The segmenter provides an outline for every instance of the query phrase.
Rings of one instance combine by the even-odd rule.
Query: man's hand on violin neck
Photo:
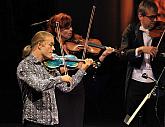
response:
[[[93,59],[88,58],[86,59],[85,60],[85,64],[84,62],[81,66],[81,69],[86,70],[89,66],[93,64],[94,60],[93,62]]]
[[[89,58],[85,59],[85,63],[88,67],[89,66],[93,64],[93,59]]]

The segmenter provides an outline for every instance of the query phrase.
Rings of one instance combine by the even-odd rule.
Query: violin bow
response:
[[[89,37],[89,35],[92,23],[95,11],[95,8],[97,7],[93,6],[90,19],[88,29],[86,38],[84,46],[83,54],[82,55],[82,59],[85,59],[85,55],[87,50],[87,45]]]
[[[60,44],[60,48],[62,57],[64,64],[65,75],[69,74],[68,73],[66,69],[67,65],[66,64],[64,51],[63,46],[61,41],[61,37],[60,30],[59,22],[56,22],[57,36],[57,40],[58,40]]]
[[[164,29],[159,41],[157,45],[157,49],[158,48],[163,37],[165,32],[165,29]]]

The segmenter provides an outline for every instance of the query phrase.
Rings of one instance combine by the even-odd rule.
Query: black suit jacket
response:
[[[143,61],[144,56],[142,53],[141,57],[135,57],[135,49],[139,47],[144,45],[143,37],[143,33],[140,29],[139,31],[140,23],[136,23],[132,24],[129,24],[127,28],[124,31],[122,37],[121,47],[123,50],[123,54],[120,56],[126,58],[128,61],[127,71],[126,75],[125,86],[125,94],[126,96],[128,86],[128,82],[131,77],[132,77],[132,73],[134,68],[140,68]],[[165,37],[163,37],[160,44],[158,48],[159,50],[156,57],[152,60],[151,61],[151,65],[153,72],[155,78],[158,79],[162,71],[165,66],[165,57],[161,54],[165,53]],[[156,47],[160,39],[161,38],[153,38],[152,42],[152,46],[154,46]],[[165,74],[161,76],[160,84],[164,84],[165,86]]]

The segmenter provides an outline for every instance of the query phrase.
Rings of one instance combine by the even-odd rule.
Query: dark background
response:
[[[30,43],[30,40],[34,33],[41,30],[45,27],[45,23],[35,26],[31,26],[31,24],[49,19],[53,14],[60,12],[65,12],[72,16],[73,20],[73,27],[76,33],[81,34],[85,39],[87,31],[92,8],[93,5],[96,5],[96,9],[90,33],[90,37],[100,39],[103,45],[114,47],[116,48],[119,47],[121,39],[121,34],[123,30],[121,24],[123,19],[121,19],[121,0],[0,0],[0,33],[1,57],[0,61],[1,65],[0,101],[0,123],[21,123],[21,109],[22,111],[21,102],[21,96],[16,77],[16,70],[17,66],[21,59],[22,50],[24,46]],[[101,73],[97,76],[97,82],[91,85],[87,92],[85,118],[86,123],[92,121],[96,121],[101,118],[107,120],[121,121],[123,120],[124,108],[123,106],[124,102],[124,82],[126,66],[126,62],[118,60],[115,56],[110,56],[108,60],[105,61],[105,65],[103,65]],[[134,0],[134,12],[133,10],[132,20],[136,19],[135,18],[136,8],[140,0]]]

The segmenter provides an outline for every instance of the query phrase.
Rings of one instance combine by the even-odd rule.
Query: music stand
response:
[[[146,73],[145,73],[141,76],[144,78],[149,78],[154,81],[155,82],[155,86],[153,88],[144,98],[140,104],[137,108],[132,115],[133,116],[130,116],[127,114],[124,120],[124,122],[128,125],[129,125],[139,111],[148,99],[150,99],[151,95],[153,94],[154,96],[155,92],[156,88],[157,90],[158,84],[158,83],[165,70],[165,67],[164,67],[158,79],[159,80],[155,80],[150,77],[148,77]]]

